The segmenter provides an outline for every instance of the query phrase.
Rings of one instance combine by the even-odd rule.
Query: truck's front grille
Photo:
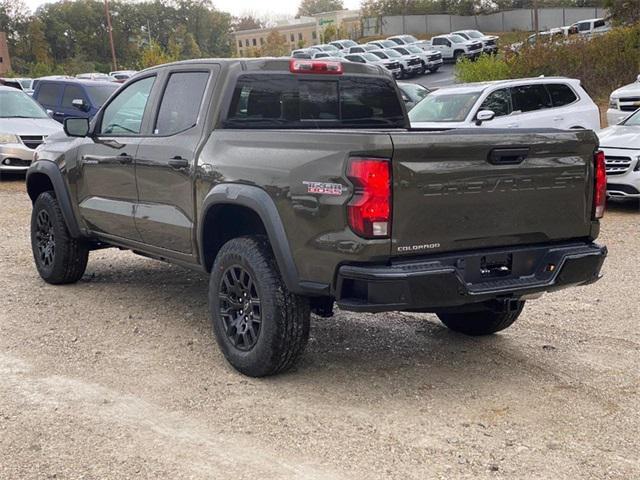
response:
[[[496,45],[496,40],[492,40],[494,39],[491,40],[487,40],[487,45],[492,45],[490,46]]]
[[[399,63],[396,62],[385,65],[387,66],[385,67],[390,70],[394,70],[400,68],[400,67]]]
[[[41,135],[39,136],[35,136],[23,135],[24,136],[20,136],[20,138],[23,144],[28,148],[33,149],[37,148],[37,146],[43,143],[45,137]]]
[[[616,156],[605,156],[606,170],[607,175],[620,175],[626,173],[629,169],[631,167],[632,159],[628,157]]]
[[[419,65],[421,63],[420,59],[412,59],[407,63],[410,65]]]
[[[442,55],[440,54],[436,54],[428,57],[429,61],[433,61],[438,60],[442,58]]]
[[[619,104],[620,110],[625,111],[633,111],[637,110],[640,106],[640,97],[627,97],[619,99]]]
[[[483,47],[482,46],[482,45],[478,43],[479,44],[474,44],[470,45],[469,49],[472,50],[477,50]]]

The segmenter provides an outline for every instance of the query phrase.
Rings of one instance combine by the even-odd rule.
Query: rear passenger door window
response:
[[[38,102],[44,106],[49,107],[57,107],[59,103],[62,89],[62,85],[55,84],[49,83],[45,83],[40,86],[37,98]]]
[[[562,107],[574,103],[578,99],[576,95],[572,89],[568,85],[562,84],[550,84],[546,86],[552,101],[553,107]]]
[[[511,100],[511,96],[508,89],[499,89],[489,94],[482,104],[479,110],[490,110],[494,112],[496,117],[508,115],[512,114]]]
[[[532,85],[524,85],[511,88],[512,103],[514,112],[526,113],[549,108],[552,106],[550,97],[544,85],[542,84],[534,84]]]
[[[177,72],[170,75],[166,85],[154,127],[154,135],[172,135],[196,126],[209,76],[207,71],[202,72]]]

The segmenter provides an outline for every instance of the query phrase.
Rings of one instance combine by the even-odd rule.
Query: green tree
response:
[[[145,47],[142,53],[140,61],[140,68],[146,68],[154,66],[171,62],[176,59],[163,49],[161,45],[153,41],[152,40],[151,44]]]
[[[625,24],[629,25],[640,22],[640,3],[636,0],[605,0],[605,6],[609,11],[611,17],[614,23],[619,24]]]
[[[240,17],[236,17],[232,19],[232,27],[233,31],[239,31],[257,29],[265,28],[266,26],[264,21],[251,15],[245,15]]]
[[[303,16],[310,16],[319,13],[340,10],[344,9],[343,0],[302,0],[299,6],[297,14],[298,17]]]
[[[281,56],[285,55],[289,53],[287,44],[286,39],[283,35],[276,31],[272,31],[267,37],[264,45],[261,50],[262,55],[267,56]]]

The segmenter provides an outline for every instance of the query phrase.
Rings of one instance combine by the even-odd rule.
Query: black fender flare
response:
[[[309,293],[300,283],[298,273],[283,224],[276,206],[271,197],[259,187],[241,184],[218,184],[209,192],[203,201],[197,229],[198,246],[200,259],[204,259],[204,221],[210,208],[220,204],[228,204],[242,206],[253,210],[261,219],[266,231],[282,277],[289,291],[300,294]]]
[[[36,175],[45,175],[49,180],[54,190],[57,200],[62,212],[68,231],[73,238],[77,238],[81,237],[81,232],[76,218],[73,211],[71,200],[69,193],[61,172],[57,164],[49,160],[38,160],[32,163],[26,174],[26,187],[32,202],[36,202],[37,194],[32,194],[30,186]]]

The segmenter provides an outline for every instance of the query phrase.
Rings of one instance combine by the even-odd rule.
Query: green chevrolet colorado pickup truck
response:
[[[597,280],[607,249],[594,243],[604,208],[606,182],[603,157],[592,131],[528,130],[494,130],[488,121],[475,130],[423,131],[410,128],[402,98],[392,78],[379,67],[349,63],[281,59],[225,60],[185,61],[148,69],[135,76],[110,98],[90,124],[84,119],[66,119],[64,136],[49,139],[38,151],[26,179],[33,206],[31,238],[36,267],[43,280],[53,284],[75,283],[83,276],[91,249],[117,247],[209,273],[210,312],[216,338],[226,358],[239,372],[256,377],[286,371],[300,358],[309,336],[310,312],[330,316],[335,302],[343,310],[366,312],[402,311],[433,312],[451,329],[470,335],[490,334],[508,327],[521,314],[525,301],[564,287],[587,284]]]

